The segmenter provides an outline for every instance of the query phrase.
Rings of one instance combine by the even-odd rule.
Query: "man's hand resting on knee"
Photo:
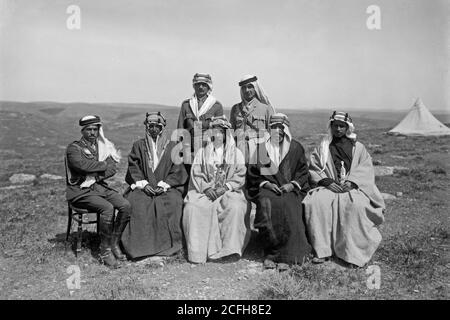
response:
[[[275,184],[268,182],[263,185],[263,188],[265,188],[274,192],[275,194],[280,195],[284,192]]]

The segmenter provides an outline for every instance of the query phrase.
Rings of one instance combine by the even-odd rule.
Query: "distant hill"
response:
[[[99,114],[102,118],[107,119],[116,118],[119,114],[126,113],[131,113],[141,114],[150,111],[157,111],[170,109],[174,110],[178,108],[173,106],[166,106],[158,104],[142,104],[120,103],[92,103],[76,102],[70,103],[48,102],[26,102],[4,101],[0,101],[0,110],[7,111],[12,111],[16,112],[38,114],[61,118],[62,117],[75,118],[79,118],[87,114]]]
[[[0,101],[0,185],[2,180],[7,181],[10,172],[16,172],[35,173],[35,168],[39,168],[43,173],[64,174],[63,159],[66,146],[71,142],[80,138],[80,128],[77,121],[84,115],[89,114],[100,115],[104,124],[105,135],[120,149],[125,157],[129,152],[133,142],[145,135],[145,128],[143,124],[146,111],[161,111],[167,119],[167,130],[170,135],[177,125],[179,107],[167,106],[155,104],[134,104],[120,103],[106,104],[94,103],[20,102]],[[308,152],[316,145],[322,135],[326,133],[327,124],[330,116],[330,110],[306,110],[278,109],[277,111],[286,113],[290,119],[290,130],[294,138],[303,144]],[[353,119],[359,139],[364,142],[384,139],[382,133],[391,129],[405,116],[406,112],[352,111],[350,113]],[[125,158],[121,165],[121,170],[125,170],[127,162]],[[438,116],[438,119],[445,123],[450,122]],[[225,109],[225,114],[229,116],[229,110]]]
[[[50,101],[19,102],[17,101],[0,101],[0,110],[16,111],[21,112],[27,112],[32,113],[37,111],[49,114],[49,115],[63,113],[59,116],[67,116],[69,112],[73,116],[84,115],[90,113],[94,110],[98,112],[110,112],[114,113],[121,112],[139,113],[139,110],[155,111],[179,109],[179,106],[171,106],[159,104],[145,103],[98,103],[76,102],[70,102],[66,103]],[[351,115],[365,117],[373,117],[376,119],[400,119],[409,112],[409,108],[398,110],[394,110],[386,108],[369,109],[359,108],[348,110]],[[313,109],[309,107],[299,107],[297,108],[277,108],[277,112],[290,113],[321,114],[328,114],[333,109],[321,108]],[[429,110],[442,122],[450,122],[450,110],[441,109],[443,110]],[[225,107],[225,114],[228,115],[230,108]],[[110,108],[121,109],[119,110],[114,110]]]
[[[146,111],[160,111],[167,117],[169,130],[175,128],[179,112],[179,106],[169,106],[158,104],[130,103],[91,103],[79,102],[65,103],[46,101],[30,102],[0,101],[0,111],[12,112],[20,114],[32,114],[35,121],[41,118],[47,120],[41,123],[51,123],[55,121],[64,126],[66,132],[78,132],[77,124],[78,119],[87,114],[96,114],[100,116],[109,129],[141,127]],[[285,113],[292,119],[291,124],[295,134],[303,135],[313,132],[324,131],[331,112],[331,110],[322,109],[312,110],[277,108],[277,111]],[[350,110],[350,114],[354,120],[357,130],[367,128],[383,128],[390,129],[394,126],[407,114],[407,110],[401,111],[371,110]],[[450,123],[450,112],[433,113],[442,123]],[[225,109],[225,115],[229,117],[230,109]]]

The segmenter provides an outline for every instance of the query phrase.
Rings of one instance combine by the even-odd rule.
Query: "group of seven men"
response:
[[[315,255],[312,262],[321,263],[334,256],[352,265],[362,267],[370,260],[381,240],[377,226],[383,222],[384,201],[376,186],[371,158],[363,145],[357,141],[352,120],[347,113],[334,111],[328,122],[328,134],[307,160],[303,146],[291,136],[289,119],[285,114],[276,113],[256,76],[246,76],[239,83],[242,101],[232,107],[229,120],[224,116],[222,104],[212,95],[211,75],[196,73],[193,79],[194,95],[182,103],[178,121],[179,139],[173,142],[166,129],[166,118],[159,112],[146,113],[144,137],[134,143],[128,157],[128,167],[125,180],[129,186],[123,197],[106,184],[106,180],[116,173],[120,156],[112,142],[105,138],[100,117],[90,115],[80,119],[82,139],[69,144],[66,153],[68,178],[67,183],[67,200],[76,207],[99,212],[100,258],[105,265],[116,267],[123,261],[155,256],[171,256],[186,247],[189,261],[193,263],[204,263],[208,261],[234,261],[241,256],[250,239],[249,215],[252,208],[256,208],[254,226],[258,231],[258,239],[264,249],[264,267],[285,270],[292,264],[303,264],[311,252]]]

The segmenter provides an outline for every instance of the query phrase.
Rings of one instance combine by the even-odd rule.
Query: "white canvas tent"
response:
[[[413,135],[427,136],[450,135],[450,129],[435,118],[423,103],[420,98],[418,98],[409,112],[400,122],[399,124],[388,132],[388,134],[398,135],[402,135],[415,136]]]

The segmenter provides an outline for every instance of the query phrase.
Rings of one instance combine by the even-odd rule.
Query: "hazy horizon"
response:
[[[192,76],[197,72],[211,73],[213,81],[213,94],[228,109],[240,100],[238,82],[245,74],[256,74],[275,108],[302,110],[330,109],[395,111],[408,110],[419,96],[431,111],[450,111],[449,39],[448,20],[450,6],[447,0],[345,0],[337,2],[331,0],[239,1],[207,0],[185,1],[166,0],[136,1],[38,0],[31,2],[23,0],[0,0],[0,100],[32,102],[41,101],[95,103],[157,104],[177,107],[193,93]],[[381,30],[368,30],[366,22],[370,15],[366,11],[370,5],[377,5],[381,11]],[[73,3],[81,9],[80,30],[69,30],[65,24],[71,15],[65,11]]]
[[[164,108],[172,108],[179,109],[181,106],[173,105],[169,105],[147,102],[143,103],[121,102],[96,102],[74,101],[65,102],[55,101],[22,101],[0,100],[0,109],[2,103],[11,103],[34,104],[43,104],[47,103],[52,104],[61,104],[70,106],[76,104],[85,104],[101,106],[116,107],[121,108],[119,107],[129,106],[138,109],[143,109],[146,105],[155,106],[161,106]],[[395,109],[388,107],[369,108],[361,107],[356,107],[343,109],[344,111],[355,112],[362,112],[366,111],[372,113],[380,112],[381,113],[396,113],[407,112],[413,107],[411,106],[407,108]],[[299,106],[292,108],[286,108],[281,106],[277,108],[277,111],[284,110],[292,112],[292,111],[305,112],[331,112],[334,108],[324,107],[309,107]],[[431,112],[435,114],[445,115],[444,114],[450,115],[450,109],[432,109]],[[224,110],[231,110],[231,106],[224,106]]]

